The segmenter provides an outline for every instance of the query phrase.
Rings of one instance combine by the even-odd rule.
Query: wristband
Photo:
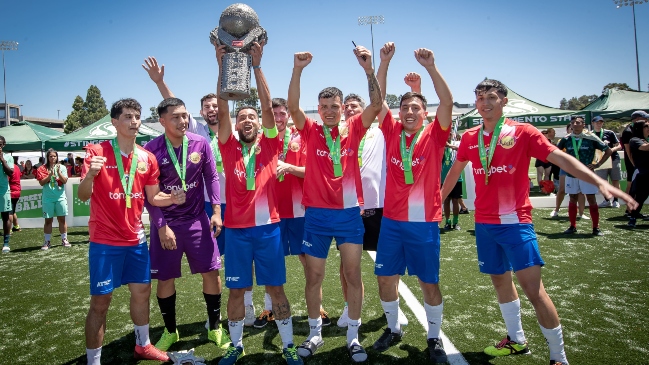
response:
[[[278,130],[276,125],[271,129],[269,129],[265,127],[262,127],[264,134],[267,138],[274,138],[278,136]]]
[[[252,66],[253,69],[261,69],[261,66],[259,65],[257,66]]]

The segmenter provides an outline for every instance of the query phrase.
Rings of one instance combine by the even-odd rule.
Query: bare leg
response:
[[[112,292],[111,294],[99,295],[92,295],[90,301],[90,306],[85,325],[85,330],[86,348],[91,349],[95,349],[101,347],[103,342],[106,325],[106,316],[112,297]]]

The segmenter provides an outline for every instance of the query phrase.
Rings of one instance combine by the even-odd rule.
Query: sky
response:
[[[601,93],[603,86],[611,82],[621,82],[637,88],[632,8],[617,8],[612,0],[551,0],[537,1],[473,0],[457,1],[413,0],[405,2],[376,0],[372,1],[252,0],[247,2],[256,12],[269,37],[261,64],[273,97],[286,97],[296,51],[309,51],[314,55],[313,62],[303,71],[300,104],[304,110],[316,108],[318,91],[329,86],[336,86],[346,94],[354,92],[368,99],[366,76],[353,55],[352,40],[372,50],[371,26],[358,26],[358,16],[383,15],[386,22],[372,27],[377,68],[379,48],[387,41],[395,42],[396,52],[389,69],[387,92],[399,95],[409,91],[403,80],[406,73],[413,71],[422,74],[422,88],[430,103],[438,102],[430,78],[414,58],[413,51],[421,47],[433,50],[437,66],[449,85],[457,103],[474,103],[474,87],[486,77],[500,80],[517,93],[542,104],[558,108],[561,98]],[[98,86],[109,108],[114,101],[126,97],[136,98],[143,106],[142,118],[150,116],[149,108],[162,101],[158,90],[141,66],[146,56],[155,56],[165,67],[165,80],[176,96],[184,100],[190,112],[198,115],[201,96],[215,91],[218,77],[214,49],[209,42],[209,32],[218,25],[220,13],[233,2],[196,0],[180,1],[119,0],[105,1],[69,0],[64,1],[4,0],[2,7],[3,20],[0,24],[0,40],[19,41],[18,51],[5,51],[7,102],[22,105],[23,115],[44,118],[63,119],[71,112],[74,99],[78,94],[84,98],[90,85]],[[636,6],[641,89],[647,92],[649,73],[649,2]]]

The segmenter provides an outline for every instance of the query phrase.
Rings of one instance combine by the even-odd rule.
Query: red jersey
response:
[[[227,228],[247,228],[279,222],[275,184],[276,184],[278,155],[283,149],[278,137],[270,138],[263,135],[258,139],[255,160],[255,190],[247,190],[246,173],[246,168],[244,163],[241,143],[231,134],[225,144],[219,144],[226,176],[226,209],[224,223]]]
[[[386,141],[386,164],[387,168],[386,189],[383,216],[397,221],[420,222],[438,222],[442,220],[441,208],[442,204],[440,190],[441,162],[444,150],[451,128],[442,129],[437,118],[431,123],[423,127],[412,153],[412,164],[413,184],[406,184],[400,146],[403,127],[402,123],[395,121],[389,112],[380,126]],[[406,147],[411,148],[415,135],[406,135]]]
[[[20,198],[21,192],[21,179],[22,173],[18,165],[14,165],[13,172],[12,176],[9,177],[9,183],[11,194],[11,198],[13,199]]]
[[[291,174],[285,174],[283,181],[276,180],[276,194],[278,201],[278,210],[280,218],[291,218],[304,217],[305,210],[302,204],[304,179]],[[290,128],[289,135],[284,137],[289,139],[280,141],[281,148],[278,155],[280,160],[292,165],[299,167],[305,166],[306,158],[306,145],[295,128]],[[284,157],[284,144],[288,141],[286,154]]]
[[[331,129],[331,137],[334,141],[340,133],[341,161],[343,175],[338,177],[334,176],[333,164],[323,131],[323,127],[308,117],[304,126],[300,133],[307,145],[306,168],[304,183],[308,188],[304,189],[302,203],[305,207],[313,207],[333,209],[344,209],[363,205],[363,196],[360,172],[358,161],[358,151],[360,142],[367,130],[362,123],[361,114],[357,114],[346,121],[347,126],[343,128],[335,127]]]
[[[90,162],[93,156],[104,156],[106,160],[98,175],[94,179],[91,197],[89,227],[90,241],[103,244],[117,246],[134,246],[144,239],[144,231],[141,218],[146,197],[144,186],[157,186],[159,173],[158,165],[154,156],[143,148],[138,145],[137,168],[131,194],[131,208],[127,209],[124,189],[122,185],[111,141],[106,141],[96,145],[87,146],[81,178],[85,178],[90,166]],[[121,156],[125,174],[128,174],[133,153],[127,157]]]
[[[499,224],[532,223],[531,211],[532,207],[529,198],[529,183],[528,170],[531,157],[546,161],[549,154],[557,148],[538,130],[530,124],[520,123],[507,119],[502,127],[499,138],[490,167],[488,185],[485,185],[485,171],[480,161],[478,143],[478,135],[480,131],[480,125],[468,130],[463,134],[457,155],[457,161],[463,162],[471,161],[476,186],[475,217],[475,223]],[[488,150],[493,133],[484,136],[484,146]]]

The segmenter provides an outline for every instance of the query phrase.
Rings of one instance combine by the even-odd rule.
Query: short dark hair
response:
[[[649,121],[638,121],[633,123],[632,124],[631,129],[633,136],[642,139],[644,139],[644,134],[643,130],[645,124],[649,123]]]
[[[208,99],[218,99],[218,97],[217,95],[213,93],[210,93],[202,97],[200,101],[201,105],[201,110],[203,106],[203,102]]]
[[[159,117],[168,112],[167,111],[168,107],[185,106],[185,104],[181,99],[177,98],[169,98],[165,99],[158,105],[157,110]]]
[[[0,135],[0,139],[2,142],[2,144],[6,144],[6,142],[5,137]]]
[[[425,109],[426,111],[427,102],[426,98],[421,94],[416,92],[407,92],[401,96],[400,103],[400,108],[403,103],[406,100],[414,98],[419,99],[422,103],[424,111]]]
[[[366,104],[363,98],[357,94],[351,93],[344,98],[343,103],[344,104],[351,100],[356,101],[358,102],[361,107],[361,108],[365,109],[366,105]]]
[[[250,105],[243,105],[239,107],[238,107],[235,114],[235,117],[238,117],[239,113],[243,110],[248,109],[253,109],[259,118],[259,113],[255,107]]]
[[[577,115],[572,115],[570,119],[571,122],[577,119],[581,119],[584,123],[585,122],[585,118],[583,116]]]
[[[271,100],[272,106],[272,108],[280,107],[284,107],[288,112],[288,109],[287,100],[283,98],[274,98]]]
[[[338,96],[342,102],[343,98],[343,94],[341,90],[335,87],[327,87],[322,90],[318,95],[318,100],[323,99],[336,98],[334,97]]]
[[[124,109],[131,109],[135,110],[139,113],[141,113],[142,108],[139,102],[132,98],[125,98],[119,100],[112,104],[110,112],[110,116],[114,119],[118,119],[122,113]]]
[[[507,87],[501,82],[497,80],[491,79],[485,79],[477,85],[474,91],[476,97],[480,93],[489,91],[490,89],[495,88],[498,94],[502,95],[502,96],[506,97],[508,93]]]

